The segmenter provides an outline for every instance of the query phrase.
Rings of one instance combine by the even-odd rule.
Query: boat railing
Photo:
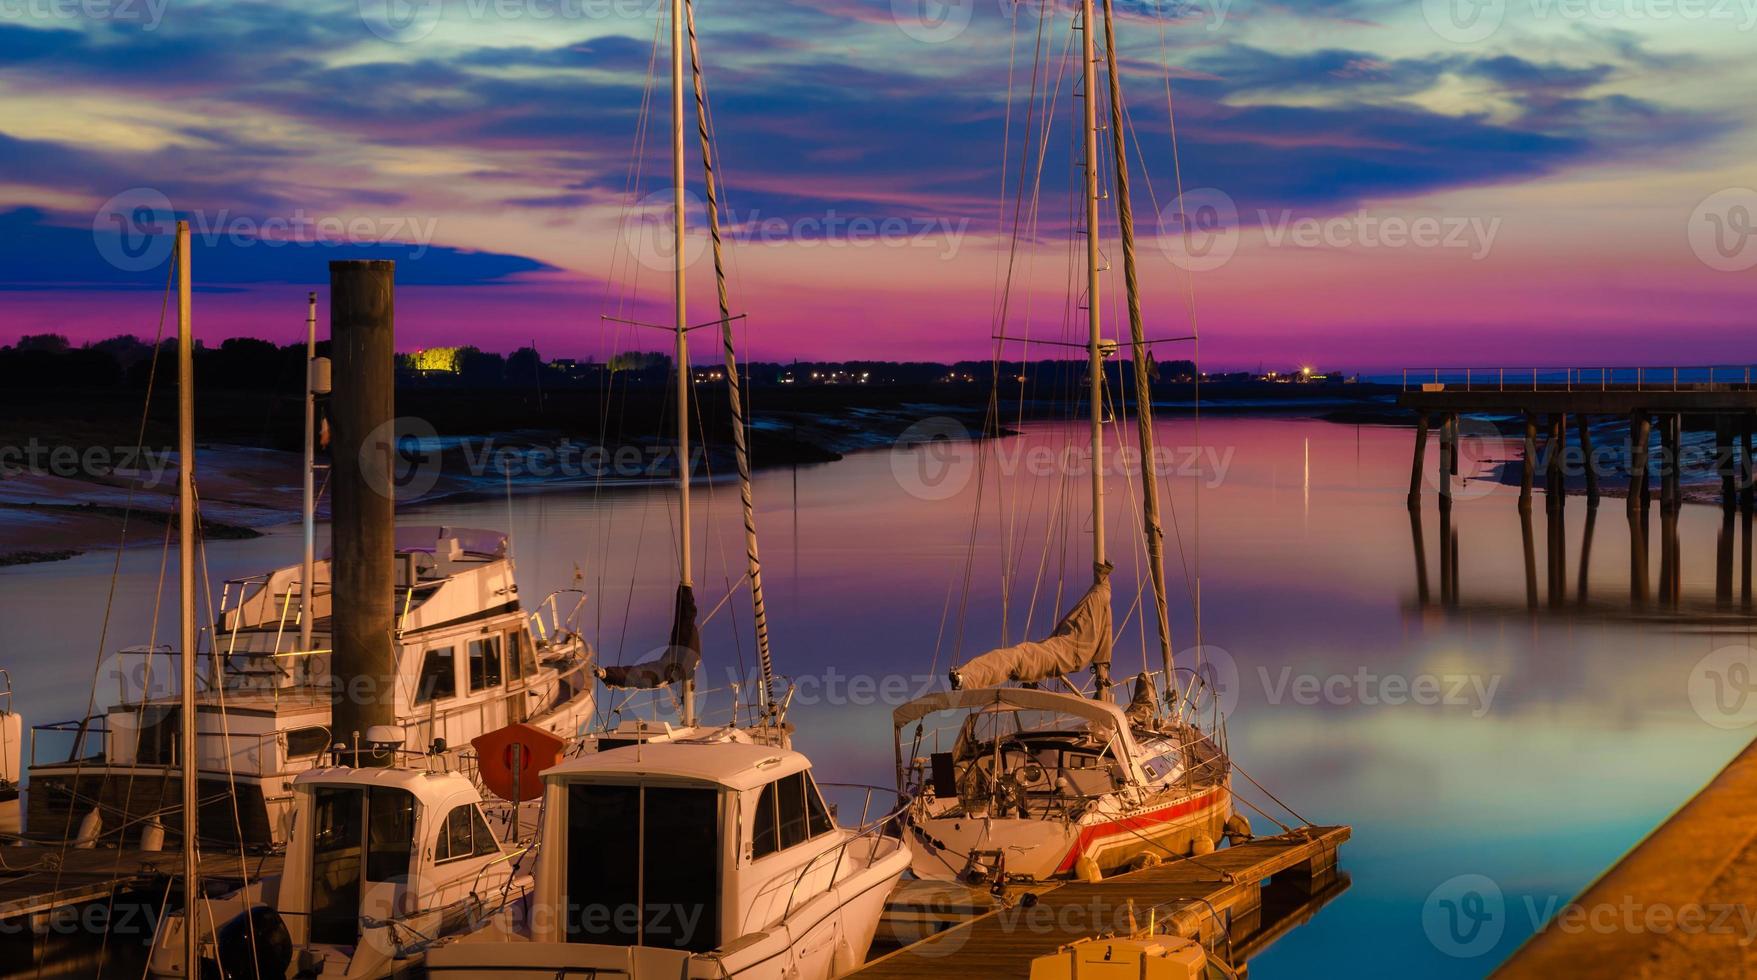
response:
[[[29,755],[31,766],[72,764],[86,762],[102,761],[105,755],[104,747],[108,734],[108,729],[103,716],[93,716],[82,720],[73,720],[32,726],[30,734]],[[57,753],[53,759],[39,760],[39,735],[62,735],[71,736],[71,743],[66,753]],[[82,754],[88,735],[98,735],[98,751],[90,754]]]
[[[696,693],[698,725],[709,728],[759,726],[766,722],[758,682],[750,684],[732,682],[721,688],[699,688]],[[630,720],[667,721],[681,725],[680,701],[672,686],[652,689],[630,689],[623,691],[608,709],[605,731],[613,730],[625,717]],[[789,678],[777,675],[776,680],[783,685],[775,704],[778,713],[783,719],[795,693],[794,686]]]
[[[541,642],[547,644],[566,634],[579,634],[578,618],[587,600],[587,594],[582,589],[561,589],[550,593],[530,616],[531,627]],[[559,599],[565,595],[578,596],[565,618],[559,611]],[[543,620],[545,608],[548,612],[548,621]]]
[[[851,848],[864,842],[872,845],[875,850],[878,842],[907,808],[909,802],[894,789],[852,784],[825,783],[820,785],[835,788],[864,790],[867,798],[862,811],[862,823],[832,851],[825,851],[807,862],[792,879],[787,902],[782,916],[783,920],[791,916],[800,897],[800,889],[807,879],[820,870],[833,853],[835,859],[830,868],[827,886],[833,888],[840,879],[840,870]],[[869,819],[874,793],[891,796],[894,804],[881,816]]]

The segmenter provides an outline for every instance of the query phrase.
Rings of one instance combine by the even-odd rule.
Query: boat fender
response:
[[[221,980],[250,980],[285,977],[293,961],[293,947],[289,932],[279,913],[269,906],[255,906],[249,912],[236,916],[219,930],[216,941],[218,963]]]
[[[1096,883],[1102,880],[1103,875],[1096,861],[1090,855],[1083,855],[1076,863],[1075,869],[1077,878],[1083,882]]]
[[[1133,869],[1138,871],[1151,869],[1159,866],[1164,862],[1158,853],[1147,851],[1137,856],[1133,863]]]
[[[102,830],[102,815],[98,807],[94,807],[81,819],[77,833],[75,847],[79,849],[91,849],[95,847]]]
[[[1197,834],[1192,841],[1192,855],[1199,856],[1210,854],[1214,851],[1216,846],[1213,838],[1205,834]]]
[[[860,965],[853,951],[845,937],[837,942],[832,958],[832,976],[843,976],[854,972]]]
[[[1226,835],[1234,842],[1253,840],[1253,835],[1248,817],[1244,814],[1236,813],[1226,820],[1225,829]]]
[[[164,824],[155,817],[149,820],[143,827],[139,843],[140,849],[144,852],[159,852],[163,850],[166,834]]]

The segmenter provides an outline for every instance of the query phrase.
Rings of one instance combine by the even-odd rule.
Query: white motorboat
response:
[[[889,812],[858,828],[842,828],[822,795],[804,755],[727,736],[709,739],[654,742],[581,755],[545,772],[544,821],[534,897],[500,923],[428,951],[428,975],[453,980],[591,975],[674,980],[825,980],[848,973],[864,962],[890,893],[910,863],[904,842],[885,833]]]

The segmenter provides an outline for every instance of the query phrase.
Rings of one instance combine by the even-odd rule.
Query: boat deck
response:
[[[174,848],[153,852],[137,849],[80,849],[49,845],[5,848],[0,868],[0,924],[27,916],[40,916],[86,903],[106,900],[118,892],[151,886],[158,881],[179,876],[184,868],[182,851]],[[218,852],[202,854],[199,872],[206,878],[254,879],[281,871],[281,855],[251,855],[242,858],[237,852]]]
[[[1156,910],[1159,931],[1200,941],[1239,964],[1348,887],[1348,879],[1336,870],[1337,849],[1351,837],[1350,827],[1311,827],[1274,837],[1261,838],[1196,858],[1173,860],[1159,867],[1118,875],[1096,883],[1073,882],[1022,891],[1012,890],[997,902],[983,890],[915,882],[900,890],[887,907],[885,935],[905,939],[914,934],[928,937],[876,959],[851,976],[866,980],[915,980],[950,977],[1027,978],[1033,960],[1079,939],[1146,926],[1150,908]]]

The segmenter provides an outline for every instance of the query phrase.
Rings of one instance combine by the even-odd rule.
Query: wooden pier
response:
[[[1589,507],[1599,503],[1601,473],[1590,437],[1593,418],[1627,418],[1631,434],[1626,471],[1630,479],[1629,510],[1644,508],[1656,495],[1665,510],[1681,506],[1682,435],[1686,419],[1711,425],[1716,433],[1714,466],[1720,478],[1723,507],[1751,510],[1757,502],[1753,487],[1753,431],[1757,416],[1757,367],[1706,368],[1564,369],[1434,369],[1406,371],[1398,404],[1417,413],[1417,428],[1408,506],[1420,508],[1430,431],[1438,434],[1437,490],[1442,509],[1451,507],[1459,466],[1460,416],[1479,414],[1524,417],[1524,460],[1519,501],[1522,509],[1531,507],[1536,470],[1542,462],[1547,506],[1560,510],[1564,505],[1569,425],[1573,426],[1584,473]],[[1657,492],[1650,485],[1650,469],[1660,478]],[[1657,450],[1651,445],[1654,428],[1660,433]]]
[[[1757,743],[1752,743],[1704,789],[1576,899],[1558,911],[1493,976],[1507,980],[1545,980],[1552,977],[1748,977],[1757,971],[1757,943],[1753,943],[1752,895],[1757,893],[1757,839],[1750,816],[1757,811]]]
[[[1027,978],[1033,960],[1076,940],[1145,926],[1152,909],[1160,931],[1201,942],[1236,967],[1347,888],[1348,878],[1337,870],[1337,849],[1352,836],[1349,827],[1313,827],[1235,845],[1197,858],[1171,860],[1157,867],[1118,875],[1097,883],[1071,882],[1008,892],[999,902],[970,891],[967,903],[946,902],[946,886],[926,886],[935,897],[921,902],[922,892],[901,891],[888,908],[885,932],[927,937],[872,961],[851,976],[865,980]]]

